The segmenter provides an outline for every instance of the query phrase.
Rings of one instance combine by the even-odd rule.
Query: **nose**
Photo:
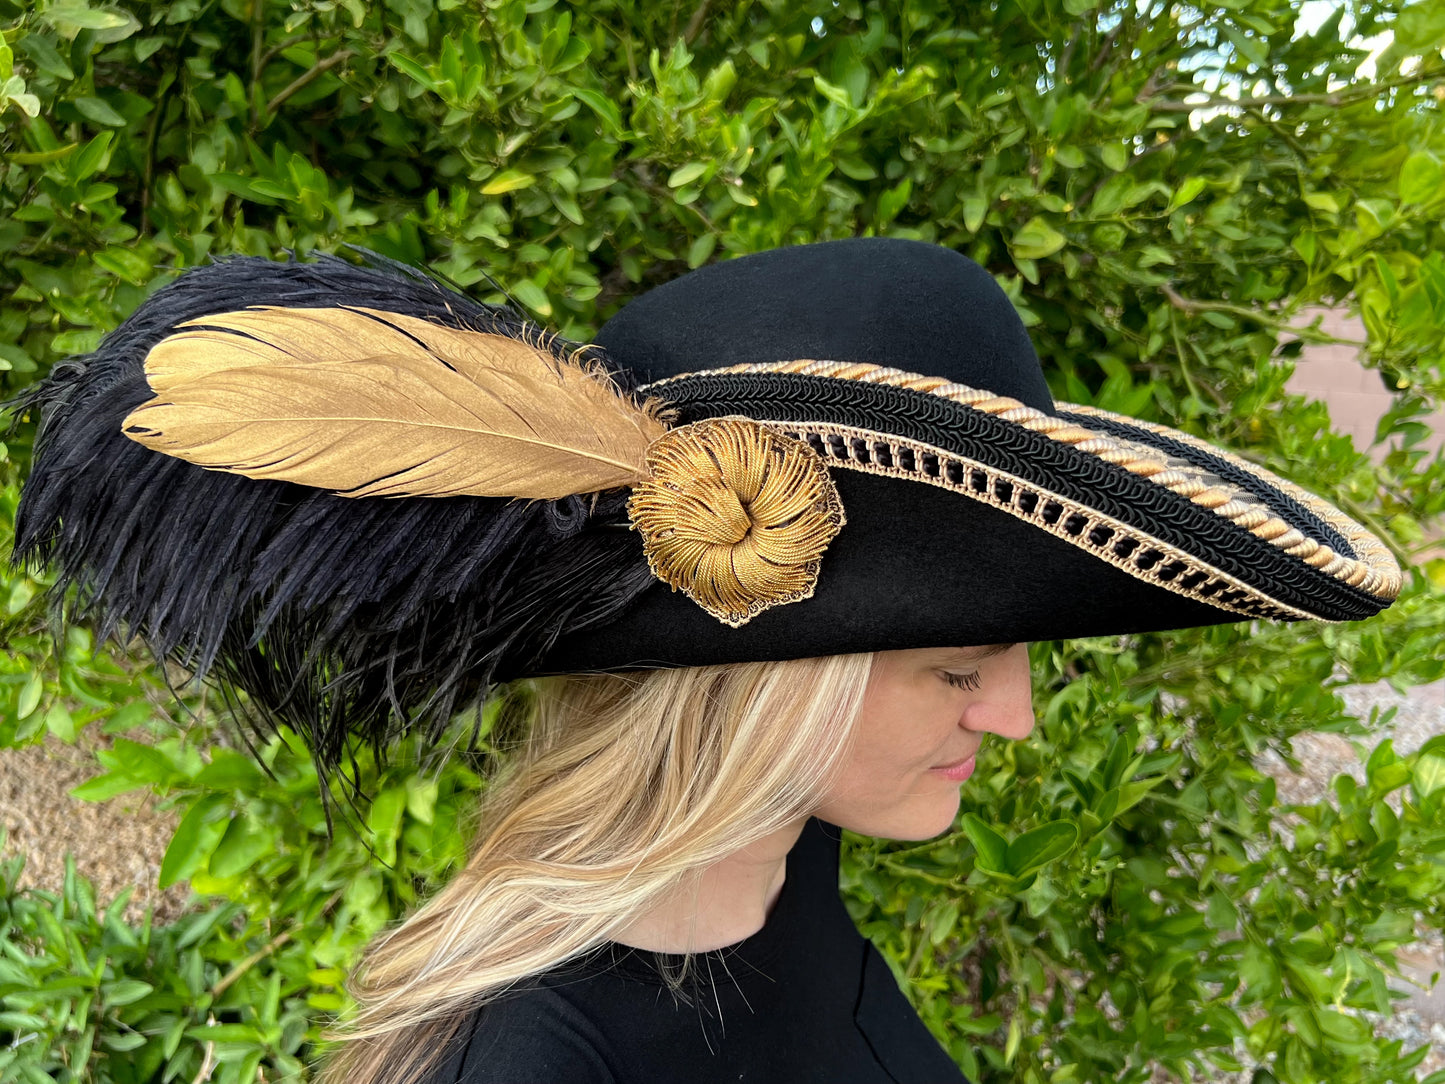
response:
[[[982,733],[992,733],[1011,740],[1022,740],[1030,735],[1036,722],[1032,704],[1031,677],[1026,644],[1018,644],[996,659],[989,678],[997,694],[981,697],[966,708],[960,722],[965,729]]]

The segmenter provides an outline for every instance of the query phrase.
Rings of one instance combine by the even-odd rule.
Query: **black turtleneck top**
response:
[[[785,883],[762,930],[738,944],[694,955],[692,975],[676,995],[661,978],[661,969],[676,968],[682,958],[616,945],[538,976],[471,1015],[427,1084],[864,1084],[968,1084],[965,1078],[914,1013],[878,951],[857,932],[838,894],[839,829],[811,819],[787,859]]]

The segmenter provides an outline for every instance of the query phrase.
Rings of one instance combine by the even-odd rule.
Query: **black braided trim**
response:
[[[1249,493],[1265,505],[1278,517],[1316,541],[1351,559],[1358,559],[1359,555],[1340,533],[1293,497],[1236,465],[1194,446],[1144,428],[1129,425],[1119,420],[1095,415],[1056,411],[1057,416],[1083,427],[1107,433],[1113,436],[1146,445],[1164,453],[1184,460],[1196,467],[1209,471],[1230,484]]]
[[[1069,445],[965,405],[929,393],[886,385],[790,373],[715,373],[674,378],[649,389],[679,410],[679,424],[732,414],[777,421],[830,423],[874,431],[952,450],[961,457],[991,465],[1085,505],[1189,553],[1284,604],[1328,620],[1356,620],[1375,615],[1385,604],[1370,593],[1324,574],[1204,508],[1159,486]]]

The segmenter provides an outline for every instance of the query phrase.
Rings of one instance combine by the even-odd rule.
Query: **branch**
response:
[[[213,985],[210,992],[213,1000],[217,999],[227,988],[241,977],[257,963],[292,939],[291,931],[283,931],[264,946],[244,959]]]
[[[1221,302],[1201,301],[1184,297],[1166,282],[1159,287],[1173,308],[1191,314],[1212,311],[1236,316],[1253,321],[1273,330],[1293,335],[1310,344],[1341,344],[1362,347],[1367,346],[1365,342],[1340,338],[1314,328],[1292,326],[1286,321],[1247,307]]]
[[[1120,22],[1107,32],[1088,68],[1088,74],[1092,74],[1100,68],[1108,57],[1118,36],[1124,28],[1124,22],[1122,18]]]
[[[683,35],[684,44],[691,46],[697,36],[703,28],[710,5],[711,0],[701,0],[690,18]]]
[[[262,69],[261,56],[263,49],[265,33],[265,12],[263,3],[253,3],[252,8],[252,30],[251,69],[248,89],[250,129],[254,130],[259,127],[259,118],[256,105],[257,97],[255,90],[259,83]]]
[[[267,113],[274,113],[284,101],[329,69],[351,58],[355,54],[351,48],[341,50],[329,57],[316,63],[313,67],[298,77],[290,84],[281,90],[267,105]]]
[[[193,1079],[192,1084],[201,1084],[205,1081],[209,1081],[215,1065],[214,1057],[215,1045],[214,1041],[208,1040],[205,1046],[203,1059],[199,1071]],[[207,1026],[215,1026],[214,1014],[208,1012]]]
[[[267,49],[260,57],[260,68],[264,69],[276,56],[292,46],[303,42],[312,37],[311,33],[305,31],[286,38]]]
[[[1284,95],[1279,94],[1242,98],[1215,96],[1199,102],[1167,101],[1146,102],[1153,112],[1191,112],[1195,110],[1218,107],[1246,108],[1270,105],[1323,104],[1337,107],[1376,97],[1381,92],[1401,87],[1420,85],[1441,78],[1441,72],[1430,72],[1333,92]]]

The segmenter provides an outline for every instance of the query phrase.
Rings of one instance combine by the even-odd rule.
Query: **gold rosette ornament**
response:
[[[748,418],[726,417],[680,426],[653,441],[647,453],[648,480],[635,485],[627,512],[644,539],[644,550],[654,575],[684,593],[728,626],[739,627],[767,609],[813,596],[822,554],[846,521],[838,491],[824,462],[801,441],[781,435]]]

